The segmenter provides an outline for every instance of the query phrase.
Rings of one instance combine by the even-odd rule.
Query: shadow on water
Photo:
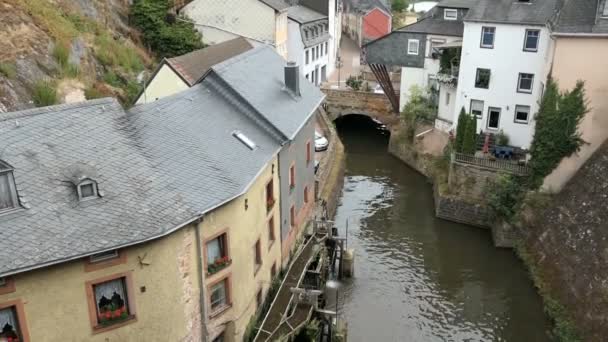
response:
[[[336,216],[336,223],[343,236],[347,218],[349,228],[348,245],[356,250],[355,277],[343,286],[344,305],[343,312],[349,321],[349,341],[549,341],[547,332],[550,328],[540,300],[524,267],[511,251],[493,248],[489,231],[445,221],[435,218],[431,186],[424,177],[406,166],[386,152],[389,136],[383,135],[366,116],[344,116],[335,123],[345,146],[347,157],[345,185]]]

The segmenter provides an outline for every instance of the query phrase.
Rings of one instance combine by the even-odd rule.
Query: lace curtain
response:
[[[0,310],[0,337],[8,337],[8,333],[15,333],[18,325],[17,322],[14,311],[11,306],[8,308]],[[11,330],[5,331],[4,328],[7,327],[7,324],[13,328]]]
[[[222,257],[221,249],[220,238],[217,238],[207,243],[207,263],[210,265],[214,264],[214,262],[218,259]]]
[[[11,191],[9,183],[9,173],[0,174],[0,210],[10,208],[14,207],[13,206]]]
[[[115,280],[98,284],[94,286],[95,297],[98,311],[104,307],[109,305],[114,304],[116,308],[126,305],[126,293],[123,278]]]

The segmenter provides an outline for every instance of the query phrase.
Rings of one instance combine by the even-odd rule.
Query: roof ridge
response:
[[[90,107],[108,104],[117,105],[124,111],[116,99],[111,97],[102,98],[73,103],[67,103],[49,106],[33,108],[23,110],[4,113],[0,113],[0,122],[6,121],[14,119],[39,115],[46,114],[53,114],[73,109],[85,107]]]
[[[267,49],[272,49],[268,45],[264,44],[265,45],[258,46],[245,52],[228,59],[212,66],[210,69],[216,71],[216,72],[221,71],[226,69],[230,66],[238,62],[249,59],[251,57]]]

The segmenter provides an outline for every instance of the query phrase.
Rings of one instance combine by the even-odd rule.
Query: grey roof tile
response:
[[[292,139],[311,116],[324,98],[323,92],[309,82],[300,74],[300,86],[301,96],[295,96],[286,89],[284,83],[284,67],[286,61],[271,48],[267,46],[260,46],[214,66],[212,70],[261,115],[284,135],[288,139]],[[203,82],[207,81],[206,77]]]
[[[312,22],[320,20],[327,19],[327,16],[317,12],[311,9],[304,6],[297,5],[288,8],[288,17],[293,20],[301,24]]]
[[[470,7],[464,20],[469,21],[507,23],[532,24],[543,25],[549,22],[556,14],[560,6],[561,0],[532,0],[529,2],[519,2],[515,0],[477,0],[476,4]]]
[[[603,9],[607,2],[606,0],[566,0],[559,14],[554,27],[554,32],[559,33],[608,33],[608,15],[605,19],[603,16]]]
[[[252,113],[242,113],[247,107],[235,107],[228,97],[213,88],[211,80],[206,84],[197,85],[183,92],[125,112],[114,99],[103,99],[68,105],[62,105],[4,114],[0,117],[0,158],[14,167],[14,175],[21,199],[27,199],[30,208],[11,212],[0,216],[0,274],[9,274],[85,256],[94,253],[159,237],[245,191],[260,170],[280,148],[280,144],[251,119]],[[103,197],[94,200],[79,202],[72,182],[74,169],[93,170]],[[252,151],[231,135],[236,129],[244,133],[259,146]]]

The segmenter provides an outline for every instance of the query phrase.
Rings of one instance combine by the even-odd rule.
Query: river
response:
[[[424,177],[387,153],[388,137],[380,135],[363,117],[349,116],[337,121],[337,127],[346,149],[346,169],[345,182],[335,219],[340,235],[344,236],[348,219],[348,247],[355,249],[355,278],[345,280],[340,290],[341,313],[348,321],[348,336],[350,342],[367,341],[548,341],[549,321],[543,312],[542,303],[522,263],[510,250],[493,248],[490,231],[441,220],[434,217],[434,212],[431,186]]]

